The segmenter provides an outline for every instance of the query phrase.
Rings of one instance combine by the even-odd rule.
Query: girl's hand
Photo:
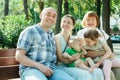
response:
[[[98,63],[97,63],[92,67],[97,68],[101,65]]]
[[[115,56],[115,54],[111,53],[110,57],[108,58],[113,59]]]

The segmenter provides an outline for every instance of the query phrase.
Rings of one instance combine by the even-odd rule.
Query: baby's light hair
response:
[[[71,42],[74,46],[74,44],[78,44],[78,42],[80,46],[81,45],[82,47],[81,39],[79,38],[75,38],[71,40]]]

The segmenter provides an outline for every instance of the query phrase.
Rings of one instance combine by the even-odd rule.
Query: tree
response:
[[[5,0],[5,7],[4,12],[4,16],[8,15],[9,11],[9,0]]]
[[[102,16],[103,29],[107,32],[106,33],[110,35],[110,0],[102,0],[103,6],[102,13],[103,11]],[[109,37],[108,42],[108,44],[110,47],[113,52],[113,48],[112,43]]]
[[[99,16],[100,19],[101,7],[101,0],[96,0],[97,11],[97,15]],[[98,25],[98,27],[99,27],[99,26]]]
[[[101,0],[96,0],[97,12],[98,16],[100,16],[100,15],[101,11],[100,13],[101,9]]]
[[[42,0],[37,0],[37,2],[39,6],[40,11],[42,11],[44,7],[44,1]]]
[[[68,14],[69,12],[69,5],[68,0],[64,0],[64,14]]]
[[[58,4],[57,15],[57,20],[55,30],[55,34],[59,33],[61,29],[60,28],[61,19],[62,11],[62,0],[58,0]]]
[[[27,21],[29,19],[28,14],[28,7],[27,0],[23,0],[24,7],[24,11],[26,16]]]

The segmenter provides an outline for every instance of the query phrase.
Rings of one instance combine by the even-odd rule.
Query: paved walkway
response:
[[[120,56],[120,43],[113,43],[113,47],[114,51],[115,54],[119,54]]]

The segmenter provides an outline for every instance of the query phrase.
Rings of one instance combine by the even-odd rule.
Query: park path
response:
[[[115,54],[119,54],[120,56],[120,43],[113,43],[113,47],[114,51]]]

